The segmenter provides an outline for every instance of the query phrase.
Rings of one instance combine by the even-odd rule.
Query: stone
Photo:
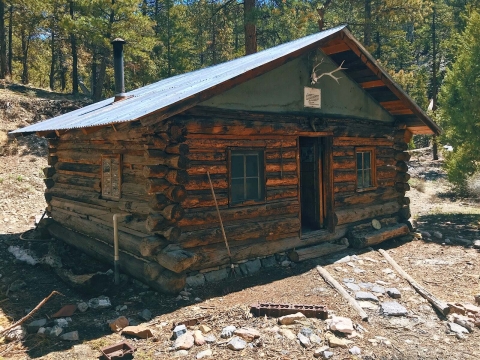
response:
[[[351,278],[345,278],[342,280],[345,284],[350,283],[355,283],[355,279]]]
[[[173,345],[173,347],[175,351],[182,350],[188,350],[194,346],[194,337],[191,332],[186,332],[178,337],[175,341]]]
[[[480,313],[480,307],[474,305],[469,303],[464,303],[462,304],[466,311],[472,313]]]
[[[359,291],[361,290],[360,286],[356,285],[358,284],[350,283],[345,283],[345,286],[349,289],[353,291]]]
[[[371,287],[370,291],[374,293],[383,294],[385,294],[385,288],[381,286],[375,285]]]
[[[204,274],[205,280],[208,282],[219,282],[228,278],[228,273],[229,269],[225,268],[217,270],[208,272]]]
[[[209,344],[217,342],[216,341],[216,337],[212,334],[210,334],[204,337],[205,342]]]
[[[199,330],[195,330],[193,333],[194,343],[195,345],[200,346],[204,345],[205,344],[205,340],[203,335],[201,331]]]
[[[294,323],[296,321],[302,320],[306,318],[304,314],[300,312],[298,312],[298,313],[286,315],[279,318],[278,319],[278,323],[282,325],[290,325]]]
[[[202,302],[203,300],[201,298],[197,297],[193,300],[196,302]]]
[[[398,299],[401,298],[401,294],[399,290],[396,288],[387,288],[386,291],[389,296],[394,299]]]
[[[187,331],[187,329],[185,325],[183,324],[179,325],[178,325],[174,328],[172,337],[173,339],[174,340],[180,336],[186,333]]]
[[[37,332],[37,334],[44,335],[46,330],[46,328],[44,327],[40,327]]]
[[[395,272],[391,269],[389,268],[385,268],[381,271],[384,273],[388,275],[389,274],[391,274]]]
[[[83,312],[87,311],[89,307],[87,303],[85,302],[81,302],[77,305],[77,309],[81,312],[83,313]]]
[[[434,237],[438,239],[442,239],[443,238],[443,234],[437,231],[434,231],[433,234]]]
[[[152,318],[152,314],[150,310],[146,309],[145,309],[140,313],[138,314],[140,318],[145,319],[143,320],[150,321]]]
[[[464,246],[469,246],[473,243],[469,240],[460,238],[458,238],[457,237],[456,242]]]
[[[105,309],[111,307],[111,303],[109,298],[106,296],[101,296],[97,298],[93,298],[88,301],[88,306],[93,309]]]
[[[329,328],[334,331],[338,331],[347,334],[352,334],[354,330],[352,321],[350,318],[344,317],[333,316],[330,321]]]
[[[361,349],[359,347],[355,346],[349,349],[349,353],[353,355],[360,355],[361,353]]]
[[[242,338],[248,342],[252,342],[255,338],[256,339],[260,337],[260,333],[258,330],[251,328],[247,327],[243,327],[234,331],[234,335],[238,336]]]
[[[403,316],[407,315],[408,312],[406,308],[397,302],[395,301],[391,301],[393,302],[383,302],[381,305],[381,312],[386,316]]]
[[[20,325],[18,325],[10,330],[4,334],[6,340],[10,342],[13,341],[23,340],[25,338],[26,334],[26,332],[24,328]]]
[[[377,297],[371,293],[369,292],[365,292],[361,291],[355,293],[355,299],[357,300],[370,301],[377,302],[379,301]]]
[[[205,278],[204,274],[200,273],[198,273],[198,274],[186,277],[186,285],[193,288],[196,287],[201,287],[205,285]]]
[[[330,333],[325,336],[328,341],[330,347],[335,348],[333,347],[338,347],[345,348],[349,345],[353,343],[352,341],[345,339],[336,337],[336,336]]]
[[[355,267],[353,270],[354,273],[358,274],[365,273],[365,270],[361,269],[362,268]]]
[[[188,356],[188,351],[186,350],[179,350],[174,353],[174,357],[183,357]]]
[[[211,349],[208,349],[200,352],[196,355],[196,359],[201,359],[212,356],[212,354],[213,354]]]
[[[358,301],[358,303],[360,307],[365,309],[376,310],[378,309],[378,305],[375,304],[369,301]]]
[[[473,243],[473,247],[476,249],[480,249],[480,240],[474,240]]]
[[[334,353],[330,351],[324,351],[323,354],[323,358],[326,359],[331,359],[329,358],[333,357]]]
[[[64,330],[60,327],[56,325],[50,328],[46,328],[45,333],[45,334],[49,336],[56,337],[60,335],[63,331]]]
[[[267,268],[273,267],[278,264],[277,263],[275,257],[276,256],[271,256],[261,259],[261,263],[262,267]]]
[[[206,325],[202,324],[199,326],[199,330],[204,334],[206,334],[210,332],[211,330],[211,328]]]
[[[350,245],[348,240],[345,236],[343,239],[342,237],[339,241],[339,243],[347,247],[349,247],[349,245]]]
[[[220,333],[221,338],[228,338],[232,337],[236,329],[236,327],[234,326],[227,326],[222,329],[221,334]]]
[[[307,337],[309,337],[313,334],[313,330],[307,327],[303,327],[300,331],[300,333]]]
[[[27,285],[24,281],[20,280],[15,280],[17,281],[12,282],[9,287],[9,291],[15,292],[20,290],[26,287]]]
[[[66,333],[60,336],[60,339],[67,341],[77,341],[79,340],[79,336],[78,331],[72,331],[67,333]]]
[[[345,256],[333,262],[336,264],[346,263],[350,261],[351,261],[351,257],[349,255]]]
[[[122,331],[122,334],[133,336],[138,338],[145,339],[155,337],[150,329],[146,327],[141,325],[136,325],[138,326],[129,326],[125,327]]]
[[[367,289],[367,290],[372,288],[375,285],[369,282],[365,283],[364,282],[360,282],[358,285],[363,289]]]
[[[281,266],[283,267],[287,267],[291,265],[291,261],[287,260],[285,260],[281,262]]]
[[[309,337],[310,341],[312,344],[316,344],[318,345],[322,344],[323,341],[321,337],[315,334],[311,334]]]
[[[279,330],[279,334],[280,334],[290,340],[294,340],[296,338],[294,334],[291,330],[282,328],[282,329]]]
[[[27,325],[27,331],[30,333],[37,333],[39,329],[47,324],[47,319],[40,319],[32,322]]]
[[[250,275],[257,273],[261,268],[261,263],[260,259],[254,259],[256,260],[251,260],[246,262],[245,265],[246,268],[249,276]]]
[[[480,294],[478,294],[474,296],[475,302],[480,305]]]
[[[467,334],[470,332],[466,328],[453,322],[448,322],[447,325],[449,330],[457,334]]]
[[[64,328],[68,327],[69,323],[66,319],[62,318],[59,318],[54,320],[54,324],[62,328]]]
[[[422,237],[425,238],[430,238],[431,236],[431,234],[429,232],[425,231],[419,231]]]
[[[240,338],[235,336],[227,343],[227,347],[232,350],[237,351],[239,351],[244,350],[247,344],[244,340]]]
[[[113,333],[114,332],[118,332],[120,331],[129,325],[129,321],[125,316],[121,316],[109,323],[109,326]]]
[[[327,346],[323,346],[320,348],[315,349],[314,353],[314,357],[319,358],[319,357],[324,355],[322,354],[330,348]]]
[[[297,335],[297,338],[302,346],[306,348],[309,348],[311,345],[311,343],[308,337],[299,332]]]

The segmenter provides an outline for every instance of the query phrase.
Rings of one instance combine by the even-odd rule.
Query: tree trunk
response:
[[[436,32],[436,8],[434,2],[433,6],[432,23],[432,29],[431,27],[432,35],[432,111],[435,112],[437,108],[437,96],[438,92],[437,71],[437,55]],[[433,160],[438,160],[438,149],[436,136],[433,136],[432,141],[432,152]]]
[[[256,4],[256,0],[244,0],[244,17],[245,39],[245,49],[246,55],[252,54],[257,52],[257,48],[256,29],[254,16],[255,16],[254,12]]]
[[[60,75],[60,83],[62,92],[64,92],[66,88],[66,78],[67,68],[65,60],[65,55],[62,49],[62,45],[58,47],[59,55]]]
[[[22,57],[22,74],[21,81],[22,79],[22,84],[28,84],[29,80],[28,65],[28,59],[29,39],[29,35],[25,33],[27,32],[23,28],[21,31],[21,35]]]
[[[79,85],[78,80],[78,56],[77,51],[76,38],[74,33],[73,30],[70,36],[70,41],[72,56],[72,91],[73,95],[79,94],[78,93],[78,89]],[[73,21],[74,17],[74,1],[72,0],[70,2],[69,9],[70,15]]]
[[[371,45],[372,33],[371,19],[372,15],[371,10],[371,0],[365,0],[364,7],[364,15],[365,19],[364,32],[364,45],[367,46]]]
[[[13,58],[12,49],[13,26],[13,5],[10,5],[9,10],[9,22],[8,43],[8,70],[10,78],[12,77],[12,62]]]
[[[5,16],[5,2],[4,0],[0,0],[0,78],[4,79],[7,73],[7,59],[6,55],[5,22],[4,20]]]
[[[93,101],[97,102],[97,101],[101,100],[102,96],[103,85],[104,83],[106,72],[106,56],[108,56],[104,53],[101,60],[100,65],[98,72],[98,76],[97,76],[93,94]]]
[[[49,86],[51,90],[54,90],[55,84],[55,63],[56,59],[55,46],[55,36],[54,27],[52,23],[51,34],[51,62],[49,78]]]
[[[319,28],[319,31],[323,31],[324,29],[325,23],[324,19],[325,17],[325,13],[327,9],[331,4],[332,0],[326,0],[323,5],[319,8],[317,8],[317,12],[319,16],[318,24]]]
[[[93,53],[92,57],[91,70],[91,87],[90,89],[92,98],[93,98],[94,90],[96,87],[98,75],[97,72],[97,51],[94,47],[92,53]]]

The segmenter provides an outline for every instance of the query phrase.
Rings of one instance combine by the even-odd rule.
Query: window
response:
[[[373,188],[376,186],[375,161],[375,152],[374,148],[356,148],[356,160],[357,182],[357,190],[364,190]]]
[[[102,156],[102,198],[115,200],[119,200],[121,196],[121,161],[120,154],[114,155]]]
[[[264,150],[230,150],[230,205],[264,201],[265,193],[264,162]]]

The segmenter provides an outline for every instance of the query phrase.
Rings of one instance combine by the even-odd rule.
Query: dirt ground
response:
[[[64,305],[75,304],[104,294],[110,298],[113,307],[102,310],[75,311],[69,326],[64,332],[78,330],[80,341],[66,341],[31,333],[22,341],[0,342],[0,358],[27,359],[98,359],[101,348],[125,340],[137,348],[134,359],[169,359],[180,354],[169,352],[172,323],[205,316],[201,323],[208,325],[217,339],[215,343],[192,347],[184,358],[194,360],[200,351],[211,348],[213,359],[311,359],[315,349],[322,345],[303,348],[296,340],[288,340],[270,329],[276,325],[277,319],[249,315],[250,305],[257,302],[290,303],[325,305],[334,315],[350,317],[361,328],[347,348],[333,348],[333,359],[480,359],[480,328],[461,340],[447,331],[446,320],[405,281],[391,269],[377,249],[382,247],[419,283],[440,299],[451,302],[473,303],[475,294],[480,293],[480,263],[478,250],[463,245],[464,240],[479,239],[480,211],[477,198],[458,198],[451,190],[438,161],[430,161],[427,153],[412,158],[411,201],[412,217],[419,230],[429,232],[440,231],[444,237],[406,242],[397,240],[389,241],[374,249],[345,252],[336,256],[303,262],[290,267],[274,267],[247,278],[230,278],[222,283],[192,290],[187,300],[159,294],[149,290],[137,282],[126,279],[118,286],[113,285],[110,277],[101,275],[97,283],[93,283],[88,292],[69,286],[60,279],[50,264],[61,259],[63,268],[79,274],[87,272],[106,272],[109,267],[54,241],[24,241],[19,236],[32,227],[34,217],[42,214],[44,208],[42,167],[46,166],[44,142],[34,138],[4,142],[0,165],[0,326],[6,327],[21,318],[54,290],[63,295],[56,295],[34,315],[33,320],[49,317]],[[366,310],[370,320],[365,323],[346,301],[321,278],[316,269],[316,265],[323,265],[341,284],[345,278],[354,278],[356,283],[383,281],[386,287],[396,287],[403,296],[397,301],[408,309],[408,315],[403,317],[384,317],[377,308]],[[226,325],[249,326],[261,331],[260,339],[238,353],[228,349],[226,340],[220,338],[220,332]],[[155,339],[141,340],[112,333],[106,322],[121,315],[149,327],[155,335]],[[307,319],[302,323],[289,326],[295,335],[302,327],[310,327],[324,342],[328,327],[323,320]],[[29,250],[40,262],[34,265],[16,259],[9,250],[12,246]],[[12,123],[3,112],[0,131],[11,130]],[[137,314],[147,308],[154,315],[150,321],[142,320]],[[361,355],[350,355],[348,349],[356,344],[361,350]],[[335,262],[348,255],[351,261]],[[388,295],[382,295],[378,299],[388,301]],[[116,308],[124,305],[126,309],[117,312]]]

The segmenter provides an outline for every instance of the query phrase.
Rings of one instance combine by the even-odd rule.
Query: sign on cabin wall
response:
[[[316,108],[320,109],[321,107],[321,90],[316,88],[304,87],[304,107],[312,108]]]

